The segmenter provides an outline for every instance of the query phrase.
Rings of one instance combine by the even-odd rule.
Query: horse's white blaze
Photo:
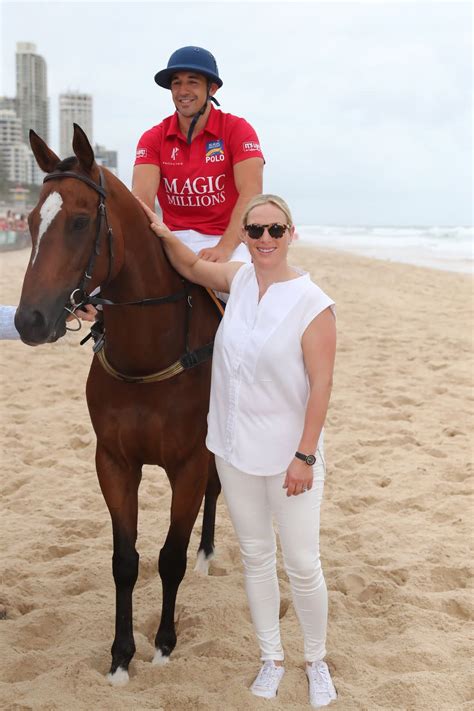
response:
[[[128,683],[129,677],[128,671],[120,667],[119,666],[113,674],[109,673],[107,675],[107,679],[111,685],[116,686],[122,686]]]
[[[206,557],[205,551],[201,550],[198,553],[195,566],[194,571],[204,575],[208,575],[209,571],[210,560],[215,556],[212,554],[208,557]]]
[[[162,650],[157,649],[156,648],[154,657],[152,661],[152,665],[162,666],[170,662],[170,657],[168,656],[164,656],[161,651]]]
[[[34,264],[38,254],[41,240],[54,219],[61,209],[63,202],[62,196],[57,192],[52,192],[46,199],[42,206],[41,205],[40,214],[41,220],[34,254],[32,260],[32,266]]]

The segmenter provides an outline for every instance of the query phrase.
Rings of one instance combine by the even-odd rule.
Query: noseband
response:
[[[93,249],[85,272],[79,285],[71,294],[69,298],[71,308],[64,306],[65,310],[74,315],[79,322],[79,329],[73,330],[80,330],[81,324],[74,312],[79,308],[88,304],[96,305],[119,306],[137,305],[141,306],[156,305],[175,302],[181,299],[186,299],[185,335],[185,352],[178,361],[158,372],[145,376],[129,376],[114,369],[105,356],[105,330],[95,343],[94,350],[104,370],[116,379],[130,383],[149,383],[162,381],[174,376],[207,360],[212,356],[213,348],[213,341],[193,351],[189,350],[189,331],[190,311],[192,307],[192,296],[190,292],[191,284],[182,278],[184,289],[174,294],[162,297],[150,298],[138,301],[116,303],[104,298],[90,296],[85,290],[87,283],[91,280],[97,256],[100,254],[100,240],[103,223],[106,226],[110,257],[107,278],[104,286],[109,283],[112,275],[114,262],[114,238],[112,228],[109,224],[105,202],[107,193],[104,186],[105,182],[102,169],[99,168],[99,184],[89,178],[71,171],[56,171],[46,175],[43,182],[55,179],[72,178],[79,180],[95,190],[99,196],[97,226]],[[90,335],[81,341],[82,345],[93,333],[93,328]]]

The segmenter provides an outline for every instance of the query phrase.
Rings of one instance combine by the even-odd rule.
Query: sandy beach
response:
[[[293,248],[293,262],[306,268],[337,303],[339,342],[334,388],[326,430],[327,477],[322,515],[321,550],[330,599],[328,661],[339,695],[334,711],[391,709],[442,710],[473,709],[471,679],[473,594],[470,560],[473,525],[472,480],[472,279],[463,275],[385,262],[297,245]],[[207,579],[193,571],[202,516],[192,535],[187,573],[179,591],[177,609],[178,643],[169,666],[152,667],[153,641],[159,620],[161,589],[156,560],[167,530],[170,493],[163,470],[146,466],[140,491],[139,540],[140,572],[134,595],[136,655],[130,667],[130,684],[114,689],[106,682],[114,624],[114,587],[111,569],[111,524],[94,471],[94,440],[83,391],[91,357],[91,346],[78,347],[83,332],[34,349],[17,342],[1,343],[2,542],[0,708],[10,711],[190,711],[309,710],[301,636],[280,559],[282,632],[287,668],[276,701],[255,699],[247,689],[260,664],[247,608],[238,549],[222,497],[219,502],[216,532],[217,552]],[[0,254],[0,302],[17,304],[29,249]]]

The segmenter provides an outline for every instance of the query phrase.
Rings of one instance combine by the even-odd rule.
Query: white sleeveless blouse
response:
[[[259,290],[253,264],[246,264],[239,269],[232,282],[230,296],[223,318],[216,335],[213,358],[210,406],[206,444],[210,450],[238,469],[250,474],[261,475],[274,475],[285,471],[293,458],[302,434],[309,391],[308,377],[304,364],[301,340],[303,333],[312,320],[327,307],[334,308],[334,303],[303,271],[298,278],[271,285],[259,302]]]

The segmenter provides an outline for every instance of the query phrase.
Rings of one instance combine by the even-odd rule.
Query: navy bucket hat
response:
[[[177,50],[171,55],[166,68],[156,73],[154,79],[157,84],[163,88],[170,89],[172,76],[177,72],[182,71],[190,71],[198,73],[206,77],[212,82],[217,84],[220,89],[224,82],[220,79],[216,61],[213,55],[207,50],[203,48],[195,46],[187,46]]]

